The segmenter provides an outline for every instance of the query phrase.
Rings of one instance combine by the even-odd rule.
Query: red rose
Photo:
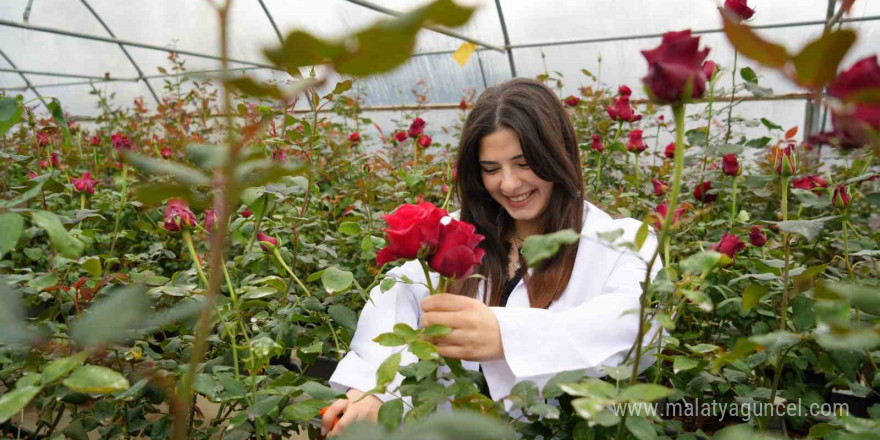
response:
[[[361,142],[361,138],[359,133],[357,132],[353,132],[348,138],[349,141],[354,144],[357,144]]]
[[[667,183],[655,178],[652,179],[653,191],[654,195],[661,197],[669,190],[669,186]]]
[[[728,154],[723,157],[722,162],[722,169],[724,173],[729,176],[738,176],[741,170],[741,167],[738,162],[737,156],[734,154]]]
[[[80,193],[85,192],[89,194],[94,194],[94,188],[97,180],[92,179],[89,172],[85,172],[79,179],[71,179],[71,183],[73,184],[75,191]]]
[[[838,185],[834,190],[832,196],[832,203],[834,207],[844,209],[848,207],[851,201],[851,197],[848,193],[848,188],[844,185]]]
[[[50,155],[50,159],[52,166],[57,168],[61,165],[59,153],[57,152],[52,152]]]
[[[402,142],[406,140],[407,138],[407,133],[402,131],[399,131],[395,133],[395,140],[399,142]]]
[[[857,148],[871,143],[872,138],[876,139],[880,130],[880,104],[876,100],[866,99],[866,95],[880,87],[880,67],[877,56],[873,55],[857,62],[849,69],[839,74],[828,86],[828,94],[847,104],[832,109],[832,131],[812,136],[809,140],[816,143],[825,143],[839,146],[845,148]]]
[[[49,144],[51,140],[51,136],[47,133],[41,131],[36,134],[38,144],[40,147],[44,147],[48,145]]]
[[[276,161],[280,163],[282,163],[286,162],[286,153],[282,148],[278,148],[273,151],[272,156],[272,161]]]
[[[735,257],[735,254],[745,249],[746,245],[745,242],[741,241],[737,235],[725,233],[719,241],[708,248],[710,250],[716,251],[728,256],[732,261]]]
[[[704,203],[709,203],[714,202],[717,198],[717,194],[711,194],[707,192],[712,189],[712,182],[706,181],[698,185],[693,192],[693,195],[695,199]]]
[[[272,251],[277,245],[277,239],[261,232],[258,232],[256,237],[259,243],[262,250],[266,252]]]
[[[636,115],[635,110],[630,104],[628,94],[614,100],[614,105],[605,107],[606,111],[611,119],[615,121],[634,122],[638,121],[642,119],[642,115]]]
[[[575,96],[571,95],[564,99],[564,104],[569,107],[576,107],[580,102],[580,98],[579,98]]]
[[[190,229],[195,227],[196,223],[195,216],[186,203],[186,202],[180,199],[170,199],[164,214],[164,226],[166,230],[173,232],[179,231],[183,229]]]
[[[657,205],[651,215],[654,219],[653,225],[656,231],[660,231],[662,228],[662,223],[668,213],[668,205],[665,199],[661,204]],[[676,225],[686,210],[692,206],[688,203],[684,203],[678,207],[673,214],[673,217],[671,221],[671,226]]]
[[[621,96],[625,96],[627,97],[631,95],[632,91],[629,87],[625,85],[621,85],[618,90],[618,94]]]
[[[442,227],[440,220],[448,214],[445,210],[437,207],[431,203],[422,201],[417,205],[405,204],[397,208],[393,213],[382,216],[389,228],[384,228],[388,239],[389,245],[379,251],[377,255],[377,265],[381,267],[385,263],[401,259],[414,259],[418,257],[419,251],[426,248],[435,249],[439,241]]]
[[[423,133],[426,122],[421,118],[417,116],[412,122],[408,130],[407,131],[407,135],[411,138],[417,138]]]
[[[430,147],[431,143],[432,143],[432,139],[430,136],[426,135],[421,135],[423,136],[420,136],[417,142],[421,147],[426,148]]]
[[[701,97],[705,90],[705,83],[706,79],[701,66],[709,52],[709,48],[699,51],[699,37],[691,36],[690,30],[676,32],[669,32],[663,35],[661,45],[655,49],[642,52],[649,65],[649,71],[647,76],[643,78],[643,83],[647,86],[653,100],[659,103],[671,104],[680,102],[689,97],[684,96],[685,88],[689,87],[691,91],[690,97],[697,98]]]
[[[703,63],[702,67],[704,75],[707,81],[711,80],[712,78],[719,70],[715,62],[710,60],[708,60]]]
[[[752,245],[758,247],[762,247],[766,244],[767,240],[766,235],[762,231],[760,226],[756,225],[750,228],[749,236],[749,240]]]
[[[592,140],[591,149],[595,151],[602,152],[606,149],[603,143],[600,135],[596,134],[592,135]]]
[[[117,151],[124,150],[131,150],[132,146],[131,140],[126,136],[120,133],[116,133],[112,135],[111,140],[112,145]]]
[[[211,209],[207,209],[204,214],[204,227],[207,231],[212,232],[216,221],[216,213]]]
[[[163,147],[160,153],[161,153],[162,158],[167,159],[169,159],[172,155],[172,151],[171,149],[167,147]]]
[[[747,0],[726,0],[724,5],[724,9],[729,12],[735,15],[740,21],[745,20],[749,20],[753,16],[755,11],[747,6]]]
[[[99,136],[95,135],[94,135],[90,138],[90,142],[91,146],[96,146],[100,145],[100,140]]]
[[[465,99],[463,98],[462,98],[459,104],[460,109],[465,110],[467,109],[468,105]]]
[[[775,168],[778,174],[783,177],[788,177],[798,172],[799,158],[794,144],[790,144],[783,149],[777,149],[777,152],[775,160]]]
[[[73,121],[69,121],[68,120],[67,125],[69,132],[73,134],[77,134],[79,131],[79,126]]]
[[[49,162],[45,160],[41,160],[39,163],[39,168],[46,168],[49,166]]]
[[[666,158],[670,159],[674,159],[675,157],[675,148],[676,146],[674,142],[671,142],[665,147],[664,154]]]
[[[247,208],[240,213],[241,217],[245,218],[249,218],[252,214],[252,212],[250,208]]]
[[[792,184],[793,188],[812,191],[817,192],[821,192],[822,189],[827,188],[828,184],[824,179],[818,176],[814,175],[809,175],[802,178],[792,180]]]
[[[484,249],[476,247],[485,237],[475,233],[475,228],[473,224],[452,219],[442,230],[440,241],[436,251],[429,261],[429,266],[435,271],[444,276],[457,279],[469,276],[473,272],[474,266],[479,265],[485,253]]]
[[[638,154],[645,150],[647,147],[642,138],[643,131],[639,129],[636,129],[628,134],[628,142],[626,146],[628,151]]]

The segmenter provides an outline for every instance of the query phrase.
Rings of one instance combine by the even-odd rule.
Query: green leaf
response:
[[[393,277],[387,277],[381,282],[380,287],[381,292],[386,292],[392,288],[395,285],[396,281]]]
[[[707,145],[707,141],[708,137],[706,129],[704,127],[700,127],[689,130],[687,130],[685,134],[688,145],[705,147]]]
[[[839,65],[842,60],[856,39],[856,33],[848,29],[837,29],[824,34],[819,38],[807,44],[802,51],[792,58],[798,83],[812,90],[819,90],[836,77]]]
[[[284,397],[279,395],[272,395],[261,399],[249,407],[247,411],[248,416],[252,418],[259,418],[265,416],[274,410],[279,408],[279,405]]]
[[[765,118],[761,118],[760,120],[762,124],[763,125],[770,130],[779,129],[777,130],[781,130],[784,128],[777,124]]]
[[[344,393],[337,392],[329,387],[314,381],[309,381],[297,387],[305,393],[316,399],[327,400],[345,397]]]
[[[35,342],[39,339],[40,335],[28,327],[25,320],[26,313],[21,301],[21,292],[13,288],[7,284],[5,279],[0,279],[0,345],[7,344],[11,346],[28,345]]]
[[[838,300],[845,299],[854,307],[872,315],[880,316],[880,295],[876,286],[870,286],[849,282],[839,282],[824,280],[817,281],[814,291],[814,298],[826,300]]]
[[[536,382],[526,380],[516,383],[510,392],[510,395],[506,398],[515,404],[514,405],[522,408],[526,408],[538,402],[539,392]]]
[[[78,239],[72,236],[64,227],[57,216],[53,213],[45,211],[31,211],[32,221],[40,227],[46,230],[53,245],[63,256],[70,258],[78,258],[84,250],[84,244]]]
[[[673,363],[673,371],[675,375],[682,371],[687,371],[692,369],[698,366],[700,361],[699,360],[683,356],[675,356]]]
[[[357,314],[349,308],[340,304],[336,304],[329,306],[328,311],[329,315],[334,321],[343,327],[353,332],[354,332],[357,326]]]
[[[837,218],[839,216],[829,216],[810,220],[796,220],[782,221],[777,223],[780,231],[798,234],[804,237],[810,242],[817,238],[827,221]]]
[[[625,419],[625,427],[639,440],[651,440],[659,438],[652,424],[648,422],[646,418],[641,416],[631,415]]]
[[[285,407],[281,414],[280,418],[285,421],[305,422],[317,416],[323,407],[327,404],[326,400],[313,399],[295,403]]]
[[[403,401],[400,399],[393,399],[384,403],[380,408],[378,415],[378,424],[389,431],[394,431],[398,429],[403,415]]]
[[[211,207],[211,202],[210,195],[191,186],[180,182],[172,181],[166,182],[150,182],[136,185],[132,190],[134,199],[148,205],[154,205],[162,203],[171,198],[179,198],[185,200],[192,209],[201,209]]]
[[[635,384],[623,390],[620,394],[619,398],[623,400],[630,401],[651,402],[668,396],[672,390],[661,385],[653,384]]]
[[[405,339],[398,335],[393,333],[383,333],[374,338],[373,341],[378,343],[383,346],[399,346],[404,345],[408,342]]]
[[[361,234],[363,232],[361,227],[358,223],[354,222],[342,222],[339,226],[338,231],[343,234],[352,236]]]
[[[353,274],[348,271],[344,271],[339,269],[334,266],[332,266],[325,269],[321,277],[322,282],[326,291],[331,294],[334,293],[347,291],[351,285],[354,279]]]
[[[762,297],[768,293],[769,289],[763,286],[756,284],[749,284],[743,292],[742,305],[743,311],[748,311],[757,305]]]
[[[29,386],[19,387],[0,396],[0,424],[3,424],[13,416],[21,411],[41,390],[40,386],[31,385]]]
[[[93,277],[97,278],[101,276],[103,272],[101,261],[100,257],[96,256],[92,256],[85,259],[81,264],[81,268],[91,275]]]
[[[762,148],[768,144],[772,139],[766,136],[761,137],[747,141],[745,145],[751,148]],[[754,176],[757,177],[763,177],[761,176]],[[752,176],[747,176],[750,177]]]
[[[351,89],[353,82],[350,80],[346,80],[337,83],[332,92],[332,94],[336,95],[340,95]]]
[[[602,399],[597,399],[585,397],[573,400],[572,405],[577,415],[588,421],[589,426],[593,426],[593,424],[598,424],[607,427],[617,425],[620,421],[620,417],[609,411],[606,407],[608,402]]]
[[[213,169],[220,166],[224,166],[228,160],[228,148],[226,145],[206,144],[188,144],[185,148],[187,154],[195,164],[202,168],[209,169]]]
[[[681,263],[681,267],[688,273],[701,274],[710,270],[718,265],[722,258],[723,254],[713,251],[705,251],[690,256]]]
[[[377,383],[377,387],[384,391],[388,384],[392,382],[398,371],[401,358],[401,353],[398,352],[393,354],[381,363],[376,373]]]
[[[21,96],[14,97],[0,97],[0,137],[3,137],[13,126],[19,122],[22,113]]]
[[[575,243],[580,239],[580,235],[572,229],[565,229],[550,234],[538,235],[532,235],[525,239],[522,249],[522,254],[526,261],[529,267],[534,267],[540,262],[553,256],[558,252],[561,245]]]
[[[127,379],[121,374],[106,367],[93,365],[88,365],[77,368],[67,379],[63,380],[64,385],[74,391],[85,393],[105,394],[109,394],[127,389],[130,385]]]
[[[88,356],[88,351],[81,351],[71,356],[53,361],[45,367],[41,375],[41,384],[46,385],[64,376],[74,368],[82,364]]]
[[[772,353],[789,347],[802,340],[801,336],[787,331],[776,331],[769,333],[750,337],[749,340],[761,346],[763,346],[768,353]]]
[[[207,186],[211,184],[210,178],[200,171],[186,166],[179,163],[159,159],[132,152],[125,152],[124,157],[127,161],[148,174],[157,175],[171,175],[175,181],[189,185],[196,186]]]
[[[148,297],[143,286],[139,284],[116,289],[104,295],[104,299],[94,304],[82,317],[72,324],[70,334],[72,340],[82,347],[100,347],[107,343],[125,341],[136,335],[134,331],[143,318],[148,316],[150,310]]]
[[[789,55],[785,47],[765,40],[756,34],[748,25],[740,23],[728,17],[722,9],[724,29],[729,41],[740,54],[761,64],[776,69],[782,69],[787,63],[789,59]]]
[[[409,343],[409,350],[414,354],[421,360],[435,360],[439,359],[439,354],[436,347],[429,342],[422,340],[416,340]]]
[[[635,241],[636,250],[640,250],[648,236],[649,229],[648,228],[648,221],[646,220],[642,222],[642,223],[636,234]]]
[[[57,122],[62,134],[63,144],[65,148],[71,148],[70,134],[61,104],[57,99],[53,98],[48,104],[47,106],[56,122]]]
[[[422,335],[426,337],[436,337],[443,336],[447,335],[452,332],[452,328],[444,325],[439,324],[435,324],[427,327],[423,330]]]
[[[757,75],[751,67],[745,67],[740,69],[740,75],[743,80],[750,83],[757,83],[758,81]]]
[[[418,332],[405,323],[398,323],[393,326],[393,330],[395,334],[406,340],[407,342],[415,340],[418,336]]]
[[[586,397],[599,397],[607,399],[616,398],[618,393],[614,385],[599,379],[590,378],[581,382],[569,384],[559,384],[560,388],[568,394],[575,396]]]
[[[743,83],[743,87],[749,91],[753,95],[757,97],[765,97],[772,96],[773,92],[772,88],[759,86],[758,84],[754,83],[747,82]]]
[[[24,221],[23,217],[15,213],[7,212],[0,215],[0,260],[8,252],[14,249],[19,241],[24,229]]]
[[[544,398],[550,399],[555,398],[563,394],[564,392],[561,387],[561,384],[575,382],[581,379],[584,374],[584,370],[575,370],[571,371],[564,371],[553,376],[544,387],[542,391]]]

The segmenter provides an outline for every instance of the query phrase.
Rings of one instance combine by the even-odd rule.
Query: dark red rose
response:
[[[748,20],[754,15],[755,11],[747,6],[747,0],[726,0],[724,5],[724,9],[729,12],[730,12],[741,21],[744,20]]]
[[[634,153],[638,154],[645,150],[647,147],[642,138],[643,131],[639,129],[636,129],[628,134],[628,142],[626,146],[627,150]]]
[[[167,159],[171,158],[172,154],[172,150],[168,147],[163,147],[160,153],[161,153],[162,158]]]
[[[778,174],[783,177],[788,177],[798,172],[799,159],[796,148],[794,144],[790,144],[782,149],[777,149],[777,152],[775,160],[775,168]]]
[[[675,150],[676,146],[674,142],[672,142],[666,146],[664,152],[665,157],[669,159],[674,159],[675,157]]]
[[[479,265],[485,253],[484,249],[478,248],[478,244],[486,237],[475,233],[475,228],[473,224],[452,219],[442,230],[439,244],[436,251],[429,261],[429,266],[435,271],[444,276],[457,279],[471,275],[475,266]]]
[[[247,208],[240,213],[241,217],[246,218],[250,218],[248,217],[252,216],[252,210],[249,208]]]
[[[851,196],[849,195],[847,186],[843,185],[838,185],[834,190],[832,196],[832,202],[833,206],[837,208],[844,209],[848,207],[851,201]]]
[[[40,147],[44,147],[48,145],[51,141],[51,135],[43,131],[39,131],[36,135],[38,144]]]
[[[642,115],[636,115],[635,110],[630,104],[628,95],[624,95],[614,100],[614,105],[605,107],[606,111],[611,119],[615,121],[634,122],[638,121],[642,119]]]
[[[85,192],[89,194],[94,194],[94,188],[97,181],[92,179],[89,172],[85,172],[79,179],[71,179],[71,183],[73,184],[75,191],[80,193]]]
[[[654,195],[661,197],[670,189],[668,183],[662,181],[654,177],[651,182],[652,182]]]
[[[359,133],[357,132],[353,132],[353,133],[349,135],[348,139],[351,143],[356,144],[360,143],[361,141],[361,137]]]
[[[621,85],[618,90],[618,94],[621,96],[629,96],[632,94],[632,90],[627,86],[625,85]]]
[[[112,135],[111,140],[112,145],[117,151],[124,150],[132,150],[132,143],[130,139],[126,136],[120,133],[116,133]]]
[[[430,136],[426,135],[421,135],[423,136],[420,136],[417,142],[421,147],[426,148],[430,147],[431,143],[432,143],[432,139]]]
[[[844,104],[832,108],[832,131],[818,134],[810,137],[809,142],[832,144],[846,149],[862,147],[877,141],[880,128],[880,101],[869,99],[868,95],[880,87],[880,66],[876,55],[859,60],[849,69],[839,74],[828,86],[828,94],[839,100]]]
[[[655,231],[660,231],[662,228],[662,224],[668,213],[668,204],[665,199],[661,204],[657,205],[651,215],[654,219],[653,224]],[[676,225],[682,216],[691,206],[689,203],[684,203],[676,208],[671,221],[671,226]]]
[[[595,151],[602,152],[605,150],[605,146],[603,142],[602,141],[601,136],[595,133],[592,137],[591,149]]]
[[[397,131],[394,136],[396,141],[401,142],[405,141],[407,138],[407,133],[403,131]]]
[[[100,145],[100,140],[99,136],[95,135],[93,135],[90,139],[90,145],[92,146],[96,146]]]
[[[709,203],[714,202],[717,198],[717,194],[708,193],[708,191],[712,189],[712,184],[710,181],[706,181],[698,185],[693,192],[693,195],[695,199],[704,203]]]
[[[185,201],[180,199],[170,199],[164,214],[164,228],[169,231],[174,232],[184,229],[190,229],[195,227],[196,223],[195,215],[192,212]]]
[[[820,177],[815,175],[809,175],[802,178],[792,180],[792,187],[795,188],[805,190],[810,190],[818,193],[825,189],[828,185],[827,181]]]
[[[61,163],[59,154],[56,150],[56,152],[52,152],[50,155],[50,160],[53,167],[60,167]]]
[[[466,98],[462,98],[459,104],[460,109],[465,110],[467,109],[468,105],[465,99]]]
[[[719,69],[715,62],[710,60],[708,60],[703,63],[702,67],[704,75],[707,81],[711,80],[712,78]]]
[[[438,245],[442,228],[441,219],[448,214],[445,210],[437,207],[431,203],[423,201],[416,205],[405,204],[397,208],[393,213],[382,216],[389,227],[383,229],[386,233],[389,244],[377,253],[377,265],[381,267],[385,263],[401,259],[417,259],[420,250],[427,248],[430,252]]]
[[[409,137],[414,139],[419,137],[424,131],[424,126],[425,128],[426,122],[421,118],[417,116],[412,122],[408,130],[407,129],[407,134]]]
[[[45,168],[49,167],[49,161],[43,160],[42,159],[39,163],[39,168]]]
[[[719,241],[708,248],[708,250],[713,250],[728,256],[732,261],[735,257],[736,253],[745,249],[746,245],[739,237],[733,234],[729,234],[725,232]]]
[[[738,176],[741,170],[741,167],[735,154],[728,154],[723,157],[722,162],[722,170],[726,175],[731,176]]]
[[[653,100],[659,103],[668,104],[678,103],[689,97],[684,96],[686,86],[690,89],[692,98],[698,98],[702,96],[705,90],[706,78],[702,69],[702,64],[709,52],[709,48],[699,51],[699,37],[692,36],[690,30],[675,32],[664,33],[660,47],[642,52],[649,65],[648,75],[642,79],[649,91]]]
[[[216,213],[211,209],[207,209],[204,214],[204,227],[207,231],[212,232],[216,221]]]
[[[259,243],[262,250],[266,252],[270,252],[277,247],[277,239],[261,232],[258,232],[256,237]]]
[[[281,163],[285,163],[286,161],[286,153],[282,148],[278,148],[273,151],[272,156],[272,160]]]
[[[580,98],[579,98],[575,96],[571,95],[564,99],[564,104],[569,107],[576,107],[580,102]]]
[[[766,244],[767,240],[766,236],[761,229],[760,225],[755,225],[750,228],[749,236],[749,240],[752,245],[758,247],[762,247]]]

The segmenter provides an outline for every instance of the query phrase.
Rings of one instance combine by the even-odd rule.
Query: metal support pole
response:
[[[27,88],[29,88],[35,93],[38,98],[48,110],[48,105],[41,94],[39,92],[32,84],[25,75],[25,74],[21,72],[17,72],[25,83]],[[17,67],[13,61],[0,49],[0,56],[11,66],[17,71]]]
[[[501,6],[500,0],[495,0],[496,8],[499,16],[499,20],[501,27],[505,46],[505,50],[507,54],[511,73],[511,77],[516,77],[517,75],[514,59],[512,53],[512,48],[510,42],[509,36],[506,25]]]
[[[123,51],[124,54],[129,60],[137,72],[139,80],[143,80],[157,104],[161,102],[148,80],[145,79],[143,73],[133,58],[123,44],[118,43],[119,48]],[[82,4],[89,10],[96,19],[108,33],[111,37],[116,38],[115,34],[111,30],[96,11],[91,7],[87,0],[81,0]]]
[[[488,88],[487,82],[482,61],[481,56],[479,52],[476,53],[478,62],[483,85],[484,85],[484,90]]]
[[[90,80],[111,82],[115,81],[132,82],[138,81],[138,78],[120,78],[106,77],[66,73],[43,71],[24,70],[13,68],[14,69],[4,68],[0,68],[0,72],[36,75],[57,77],[70,78],[86,79]]]

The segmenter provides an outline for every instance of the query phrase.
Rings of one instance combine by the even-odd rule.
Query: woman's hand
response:
[[[453,329],[451,333],[445,336],[430,339],[437,346],[439,354],[443,356],[463,360],[476,361],[495,360],[504,358],[499,325],[496,317],[489,307],[475,299],[463,296],[450,294],[437,294],[425,298],[420,304],[423,311],[419,323],[420,327],[426,327],[437,324],[445,325]]]
[[[374,396],[368,396],[358,402],[358,400],[365,393],[352,387],[346,394],[348,399],[339,399],[332,403],[323,414],[321,431],[323,435],[333,436],[338,435],[350,424],[356,420],[368,420],[376,422],[378,418],[378,413],[383,403],[380,399]],[[342,417],[337,422],[337,417],[342,413]]]

